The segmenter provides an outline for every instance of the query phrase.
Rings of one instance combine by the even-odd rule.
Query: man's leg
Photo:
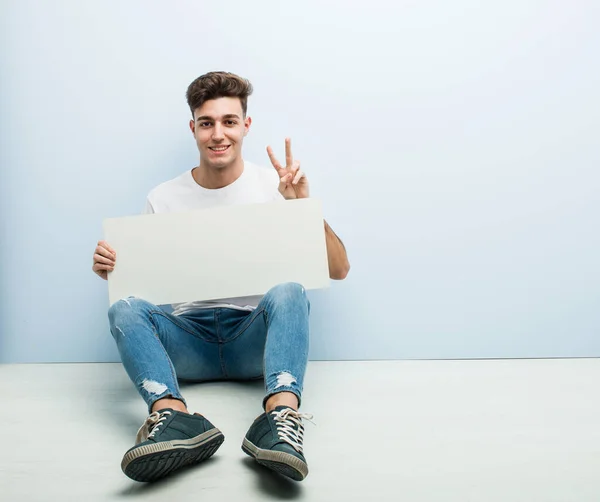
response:
[[[285,283],[272,288],[264,297],[254,312],[241,322],[233,322],[237,315],[232,313],[232,326],[227,325],[228,321],[223,318],[224,332],[229,333],[230,340],[223,345],[223,359],[228,375],[235,378],[252,377],[259,373],[262,362],[266,389],[263,405],[265,412],[258,417],[246,435],[242,449],[262,464],[294,479],[301,480],[309,473],[303,453],[303,429],[302,418],[311,418],[296,412],[300,405],[309,347],[309,321],[310,305],[303,286],[295,283]]]
[[[218,346],[210,341],[211,331],[200,322],[194,322],[167,314],[157,306],[138,298],[127,298],[113,304],[109,311],[110,326],[127,373],[146,403],[151,414],[138,433],[135,446],[128,451],[123,458],[122,469],[128,476],[139,481],[150,481],[161,477],[184,465],[206,459],[216,451],[224,439],[223,434],[201,415],[188,413],[185,401],[179,390],[176,368],[187,377],[199,380],[221,377]]]
[[[297,411],[301,403],[301,396],[308,357],[309,343],[309,323],[310,305],[304,289],[301,285],[293,283],[287,283],[275,287],[268,292],[262,300],[267,326],[267,338],[265,346],[264,358],[266,395],[262,405],[267,413],[279,406],[288,406]]]

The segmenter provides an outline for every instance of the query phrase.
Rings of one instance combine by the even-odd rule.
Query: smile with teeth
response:
[[[226,145],[228,146],[221,146],[209,147],[210,150],[217,152],[222,152],[226,151],[229,147],[231,145]]]

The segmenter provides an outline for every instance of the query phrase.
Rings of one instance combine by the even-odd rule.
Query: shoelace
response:
[[[277,425],[278,434],[281,439],[291,445],[294,449],[300,453],[303,453],[303,440],[304,426],[301,419],[306,419],[312,422],[313,415],[298,412],[290,408],[278,411],[273,411],[272,414]]]
[[[147,418],[143,425],[138,431],[136,438],[136,445],[150,438],[153,438],[155,433],[158,432],[159,428],[168,417],[172,413],[169,411],[165,411],[161,413],[157,412],[151,413]]]

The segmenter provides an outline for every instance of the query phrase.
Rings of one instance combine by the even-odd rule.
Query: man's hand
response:
[[[300,163],[298,160],[294,161],[292,155],[290,138],[286,138],[285,142],[286,162],[286,166],[283,168],[276,158],[271,147],[267,146],[267,152],[273,166],[278,173],[280,180],[279,191],[286,200],[294,199],[309,198],[309,185],[305,173],[300,168]]]
[[[116,262],[116,251],[104,241],[99,241],[94,253],[92,270],[103,279],[107,281],[108,272],[113,270]]]

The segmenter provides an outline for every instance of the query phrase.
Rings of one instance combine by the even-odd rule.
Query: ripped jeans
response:
[[[201,309],[175,316],[167,313],[159,307],[139,298],[127,298],[114,303],[109,310],[110,329],[115,340],[125,369],[150,410],[157,400],[168,397],[184,401],[179,389],[178,381],[245,380],[264,378],[266,390],[263,406],[271,395],[284,391],[295,393],[300,403],[308,356],[310,304],[303,287],[295,283],[286,283],[274,287],[266,293],[254,311],[247,311],[228,308],[213,308]]]

